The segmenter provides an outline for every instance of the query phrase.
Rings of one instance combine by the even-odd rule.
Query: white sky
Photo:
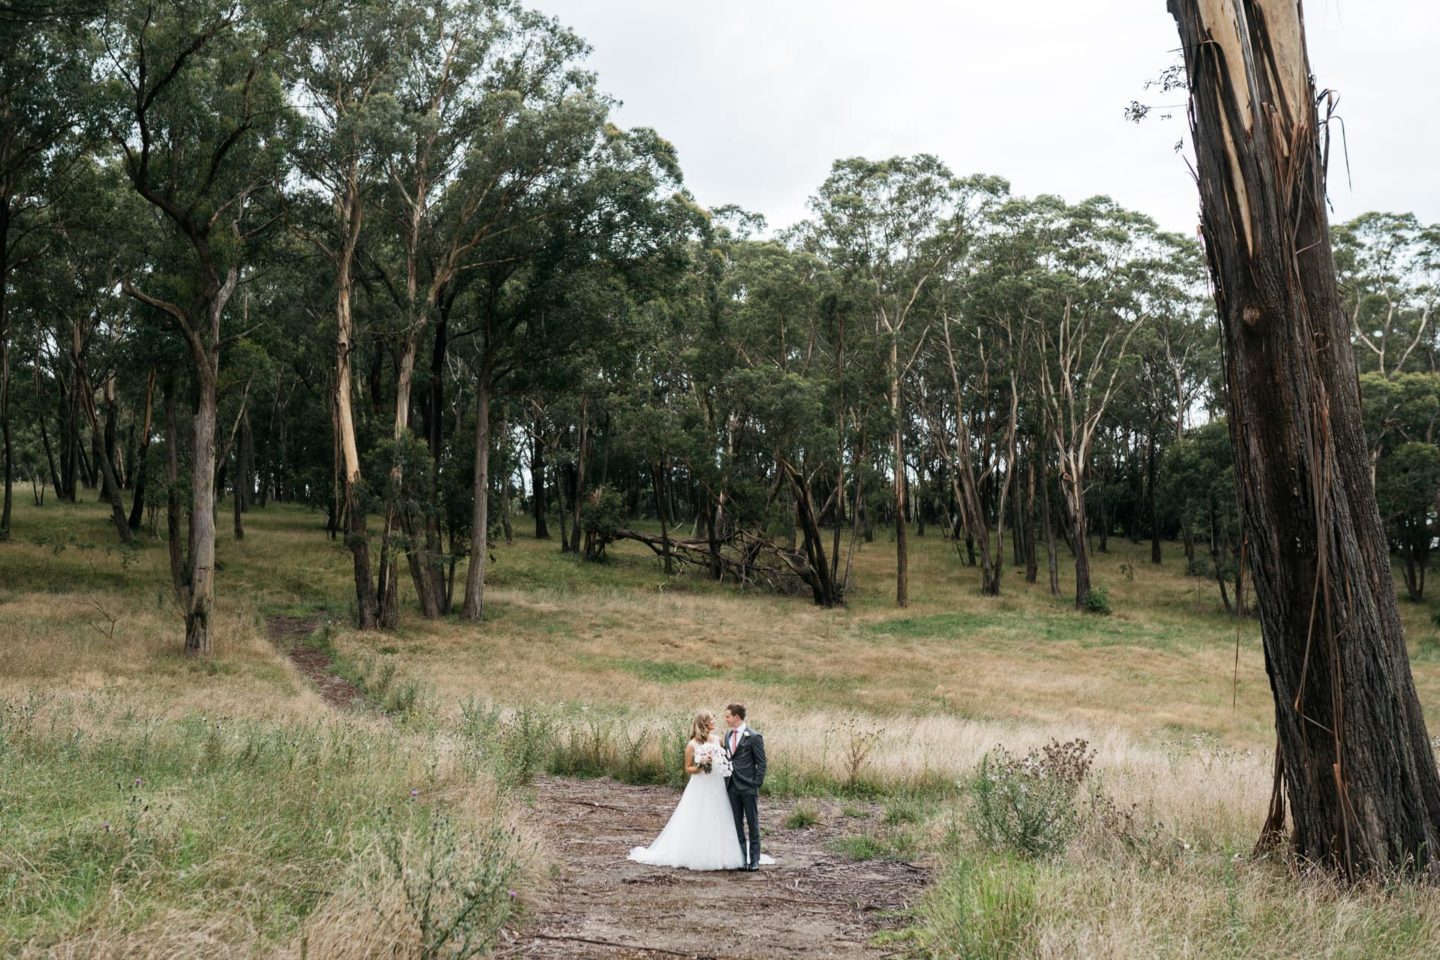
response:
[[[624,102],[615,119],[624,126],[651,126],[677,146],[689,188],[705,206],[733,203],[765,215],[775,228],[805,217],[805,203],[837,157],[935,153],[958,174],[988,173],[1008,178],[1017,194],[1057,193],[1074,202],[1099,192],[1150,215],[1168,229],[1194,233],[1198,200],[1185,163],[1172,147],[1186,132],[1182,93],[1145,92],[1142,85],[1176,58],[1177,34],[1161,0],[733,0],[529,0],[528,5],[555,16],[590,41],[601,88]],[[1318,87],[1339,90],[1354,188],[1348,185],[1338,137],[1331,155],[1331,198],[1337,220],[1369,210],[1413,211],[1425,222],[1440,221],[1440,130],[1434,106],[1440,82],[1440,4],[1431,0],[1314,0],[1305,4],[1311,61]],[[1126,123],[1121,112],[1132,99],[1176,105],[1171,119]]]

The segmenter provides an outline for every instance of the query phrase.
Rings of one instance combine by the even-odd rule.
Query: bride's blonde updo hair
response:
[[[710,731],[714,724],[714,714],[708,710],[701,710],[696,713],[692,722],[691,739],[702,743],[707,742]]]

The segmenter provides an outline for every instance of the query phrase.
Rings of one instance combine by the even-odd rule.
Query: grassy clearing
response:
[[[360,945],[404,927],[397,955],[419,955],[422,934],[406,923],[406,892],[386,858],[384,808],[410,810],[409,790],[431,800],[475,866],[495,825],[510,823],[513,802],[505,788],[545,771],[679,785],[678,750],[692,710],[742,700],[768,741],[773,793],[838,797],[842,815],[868,818],[875,829],[844,856],[932,859],[941,879],[901,946],[921,956],[1073,957],[1434,956],[1440,943],[1440,907],[1428,893],[1403,886],[1346,893],[1247,856],[1268,795],[1272,710],[1254,623],[1224,616],[1209,581],[1182,576],[1177,544],[1158,569],[1145,562],[1148,548],[1117,541],[1094,564],[1114,612],[1085,615],[1009,570],[1001,598],[983,598],[948,544],[930,535],[912,542],[911,607],[892,608],[893,546],[882,539],[860,547],[849,609],[834,611],[663,572],[643,546],[616,544],[609,563],[587,564],[527,537],[496,545],[484,625],[408,618],[397,633],[365,636],[349,629],[349,557],[313,513],[275,507],[251,512],[243,544],[221,538],[217,655],[202,664],[183,659],[163,544],[118,551],[95,505],[19,506],[13,542],[0,547],[0,698],[48,703],[23,735],[7,724],[2,790],[7,824],[25,824],[0,880],[0,943],[124,954],[124,943],[160,943],[156,955],[192,955],[224,942],[247,954],[291,951],[305,936],[312,956],[364,955]],[[1052,739],[1085,738],[1097,754],[1087,782],[1146,827],[1141,843],[1084,824],[1059,856],[1027,860],[983,844],[969,822],[974,771],[997,744],[1019,755]],[[337,723],[263,635],[265,615],[319,616],[347,671],[383,711]],[[1440,633],[1425,605],[1402,604],[1421,697],[1434,721],[1440,708]],[[150,801],[144,853],[95,831]],[[521,902],[543,857],[522,858]],[[415,852],[429,827],[417,821],[400,832]],[[487,743],[485,763],[466,759],[465,743]],[[365,762],[336,765],[341,742]],[[217,717],[223,749],[207,755]],[[285,749],[305,760],[277,768]],[[138,802],[121,785],[142,779]],[[281,749],[289,730],[307,744]],[[334,788],[309,789],[317,772]],[[38,877],[68,877],[49,890]]]
[[[392,941],[402,955],[422,955],[438,934],[421,909],[417,884],[430,886],[435,918],[459,912],[458,891],[475,882],[477,942],[490,939],[513,907],[509,891],[532,855],[515,832],[480,743],[461,740],[462,748],[439,754],[431,738],[398,733],[380,722],[323,718],[289,723],[194,714],[172,717],[137,712],[117,695],[19,697],[5,702],[0,733],[0,799],[6,841],[0,855],[0,954],[13,955],[26,945],[90,955],[146,944],[146,955],[254,954],[303,942],[323,956],[370,956]]]

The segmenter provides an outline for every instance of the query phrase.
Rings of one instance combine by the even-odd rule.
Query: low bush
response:
[[[1103,615],[1108,615],[1113,612],[1107,589],[1102,586],[1092,586],[1086,596],[1084,605],[1087,612]]]
[[[978,839],[990,849],[1032,857],[1048,857],[1060,853],[1079,829],[1081,816],[1075,800],[1095,755],[1084,740],[1078,739],[1064,743],[1054,741],[1019,758],[998,746],[982,759],[970,786],[969,820]]]

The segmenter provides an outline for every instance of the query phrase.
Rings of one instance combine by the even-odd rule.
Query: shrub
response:
[[[499,752],[503,765],[504,779],[511,783],[529,784],[544,766],[551,750],[554,737],[555,721],[551,716],[538,708],[524,705],[500,726]]]
[[[1087,612],[1103,615],[1111,614],[1112,609],[1107,590],[1102,586],[1093,586],[1087,594],[1085,600],[1085,608]]]
[[[867,764],[878,742],[883,731],[862,725],[858,720],[852,719],[845,722],[836,732],[835,739],[841,746],[841,759],[844,766],[845,786],[853,790],[858,784],[864,768]]]
[[[971,801],[969,820],[980,841],[994,850],[1014,852],[1027,857],[1049,857],[1061,852],[1078,830],[1080,817],[1074,800],[1095,756],[1084,739],[1062,743],[1054,741],[1019,758],[998,746],[983,758],[970,787]]]
[[[410,920],[417,927],[423,960],[461,959],[489,953],[510,913],[512,894],[510,886],[519,868],[514,835],[495,827],[467,843],[439,810],[421,811],[406,824],[390,819],[382,836],[385,861],[402,888]]]

